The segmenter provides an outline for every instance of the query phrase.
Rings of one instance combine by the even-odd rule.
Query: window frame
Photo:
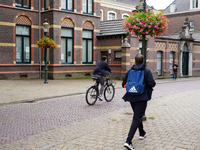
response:
[[[100,21],[103,21],[103,11],[104,10],[100,9]]]
[[[92,13],[88,13],[89,4],[88,1],[90,0],[86,0],[86,12],[83,11],[83,14],[86,14],[93,15],[94,7],[93,2],[94,4],[94,0],[92,0]]]
[[[94,37],[93,37],[93,32],[94,32],[93,29],[83,29],[83,31],[91,31],[91,34],[92,34],[92,38],[83,38],[83,36],[82,36],[82,42],[83,40],[86,40],[86,62],[84,62],[82,61],[82,64],[93,64],[93,45],[94,43],[93,42],[95,41],[93,40]],[[92,62],[88,62],[88,40],[91,40],[92,41]],[[82,53],[83,53],[83,49],[82,49]],[[83,35],[83,34],[82,34]]]
[[[117,18],[117,13],[113,11],[108,11],[107,14],[107,20],[111,20],[110,17],[109,19],[109,15],[110,13],[115,14],[115,18],[113,19],[112,20],[116,20]]]
[[[114,51],[114,58],[117,59],[122,59],[122,56],[121,54],[121,57],[116,57],[116,53],[120,52],[122,54],[122,51]]]
[[[21,6],[17,5],[15,1],[15,7],[27,9],[30,9],[31,7],[31,0],[27,0],[29,1],[29,6],[28,7],[24,7],[23,5],[25,0],[21,0]]]
[[[66,2],[66,9],[62,8],[62,4],[61,6],[61,10],[67,11],[71,11],[72,13],[74,10],[74,0],[72,0],[72,10],[68,9],[67,10],[68,6],[68,0],[65,0]]]
[[[61,41],[63,37],[64,39],[65,37],[66,42],[65,40],[66,44],[66,48],[65,46],[66,53],[66,57],[65,55],[66,61],[64,62],[63,63],[61,59],[61,64],[74,64],[74,27],[71,27],[61,26],[61,30],[63,28],[72,29],[72,37],[66,36],[61,36]],[[68,62],[67,60],[68,54],[67,43],[67,39],[72,39],[72,52],[71,57],[72,55],[72,62]],[[62,55],[62,50],[61,53]],[[62,33],[62,30],[61,31]]]
[[[49,8],[49,0],[44,0],[44,10],[48,10]]]
[[[162,76],[162,71],[163,63],[162,65],[163,59],[163,52],[161,51],[157,51],[157,55],[156,60],[157,58],[157,64],[158,62],[158,53],[162,54],[161,55],[160,59],[159,59],[161,64],[160,68],[161,66],[160,71],[160,75],[158,71],[159,71],[158,68],[158,64],[157,66],[157,70],[159,78],[160,77]]]
[[[194,26],[195,28],[194,21],[192,21],[188,23],[190,23],[190,31],[194,31]],[[191,28],[191,24],[193,23],[193,28]]]
[[[123,16],[130,17],[130,15],[126,13],[123,13],[122,15],[122,19],[126,19],[127,18],[123,18],[125,17]]]
[[[15,28],[18,26],[24,26],[29,27],[29,35],[24,35],[16,34],[16,31],[15,34],[16,39],[18,37],[22,37],[22,44],[21,42],[22,46],[21,44],[22,49],[22,53],[20,54],[22,58],[22,62],[17,62],[16,60],[16,64],[31,64],[31,25],[18,24],[17,23]],[[30,51],[30,55],[29,62],[24,62],[24,54],[23,56],[24,50],[24,37],[29,37],[29,41],[30,45],[29,44]],[[15,57],[16,59],[16,55],[15,53]],[[16,44],[16,41],[15,42]]]

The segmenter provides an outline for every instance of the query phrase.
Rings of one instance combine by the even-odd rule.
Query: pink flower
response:
[[[147,14],[149,12],[147,8],[146,11]]]
[[[149,28],[151,28],[150,24],[148,27]]]
[[[148,21],[148,19],[145,20]]]
[[[142,21],[141,23],[140,21],[139,25],[143,25]]]
[[[153,30],[153,33],[155,33],[155,30]]]
[[[143,26],[146,27],[146,24]]]
[[[140,29],[141,32],[143,32],[143,29]]]
[[[152,21],[150,24],[151,25],[153,25]]]
[[[140,19],[136,18],[136,22],[137,21]]]
[[[149,34],[149,32],[144,32],[147,34]]]

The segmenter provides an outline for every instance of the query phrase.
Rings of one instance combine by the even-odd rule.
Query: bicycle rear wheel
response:
[[[92,86],[87,90],[86,95],[86,101],[88,105],[94,105],[95,104],[97,100],[98,92],[95,88],[95,86]]]
[[[113,85],[109,85],[105,88],[104,93],[104,97],[107,102],[113,101],[112,100],[114,97],[115,93],[115,89]]]

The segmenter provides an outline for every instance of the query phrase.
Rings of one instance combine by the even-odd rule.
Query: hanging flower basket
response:
[[[164,14],[163,12],[156,14],[154,14],[153,10],[150,11],[146,10],[146,12],[130,12],[130,17],[127,17],[122,24],[125,30],[124,32],[130,33],[131,35],[135,35],[139,37],[143,35],[150,35],[150,36],[155,38],[157,36],[164,36],[166,33],[167,28],[168,30],[168,24],[169,20],[162,14]]]
[[[37,42],[37,46],[43,48],[57,49],[57,44],[51,39],[43,37],[43,38],[38,41]]]

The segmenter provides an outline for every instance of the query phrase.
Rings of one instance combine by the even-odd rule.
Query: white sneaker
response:
[[[103,101],[103,99],[102,95],[99,95],[98,97],[100,101]]]
[[[134,146],[133,148],[132,144],[125,143],[124,146],[126,148],[129,150],[134,150]]]
[[[147,136],[147,135],[146,131],[144,135],[145,136],[141,136],[140,134],[139,139],[142,140]]]

